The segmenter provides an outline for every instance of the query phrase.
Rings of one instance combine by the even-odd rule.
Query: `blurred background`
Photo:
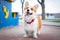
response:
[[[29,5],[34,6],[36,4],[38,4],[39,7],[38,8],[36,13],[38,13],[36,15],[40,16],[42,19],[42,24],[41,33],[42,34],[38,35],[38,39],[37,40],[60,40],[60,0],[4,0],[0,0],[0,40],[34,40],[36,39],[30,38],[22,38],[22,34],[23,36],[25,32],[24,30],[24,26],[23,28],[24,24],[22,23],[24,23],[22,18],[23,10],[24,5],[26,1],[30,2],[29,3]]]

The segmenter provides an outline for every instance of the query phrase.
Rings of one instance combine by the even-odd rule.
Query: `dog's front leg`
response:
[[[25,33],[23,37],[28,37],[28,33],[25,29]]]
[[[37,31],[36,29],[33,33],[33,37],[36,38],[37,38]]]

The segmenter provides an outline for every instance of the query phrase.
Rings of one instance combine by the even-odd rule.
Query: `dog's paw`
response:
[[[40,34],[40,31],[38,31],[37,34]]]
[[[37,39],[39,37],[36,36],[32,37]]]
[[[25,37],[29,37],[26,35],[22,36]]]

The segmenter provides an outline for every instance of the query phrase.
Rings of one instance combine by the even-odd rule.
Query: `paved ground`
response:
[[[0,40],[60,40],[60,27],[55,27],[55,26],[42,26],[41,34],[40,35],[38,35],[38,39],[30,38],[28,37],[28,38],[23,38],[22,35],[19,34],[18,36],[12,36],[12,35],[5,35],[6,33],[2,35],[0,35]],[[17,32],[18,33],[19,31]],[[20,32],[20,33],[22,33]],[[17,30],[16,31],[17,31]],[[21,30],[20,30],[21,31]],[[4,32],[3,33],[4,33]]]

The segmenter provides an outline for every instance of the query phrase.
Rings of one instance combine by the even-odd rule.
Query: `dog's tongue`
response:
[[[29,14],[27,12],[25,16],[28,16]]]

